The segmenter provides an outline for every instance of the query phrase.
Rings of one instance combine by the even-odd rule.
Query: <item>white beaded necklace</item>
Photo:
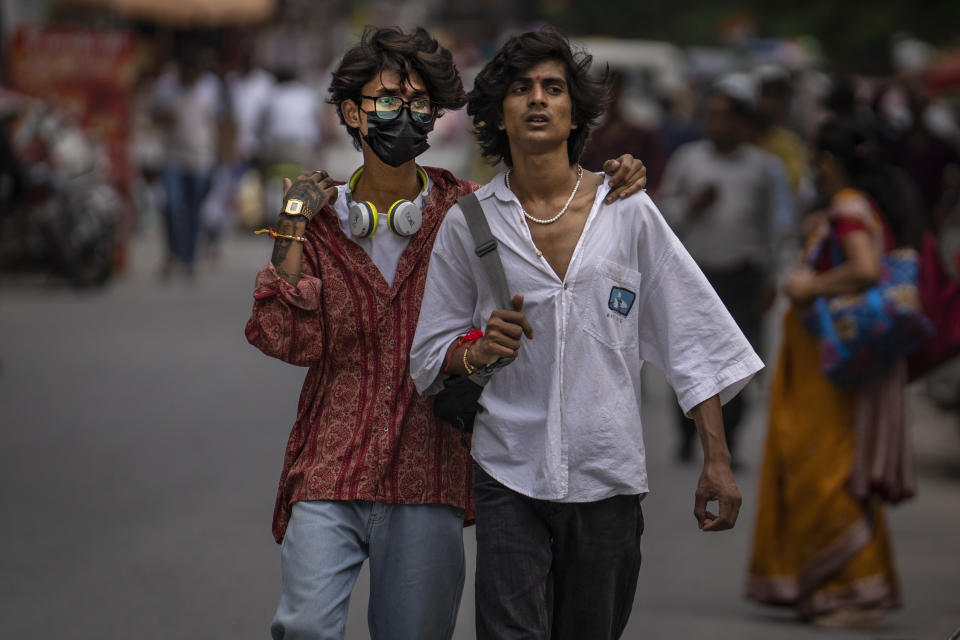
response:
[[[580,186],[583,173],[582,165],[577,164],[578,175],[576,183],[570,196],[561,210],[552,218],[545,220],[539,219],[532,216],[526,212],[520,203],[521,211],[526,218],[532,222],[545,225],[557,221],[568,209]],[[510,184],[510,175],[512,172],[512,167],[506,174],[505,179],[507,188],[512,191]]]

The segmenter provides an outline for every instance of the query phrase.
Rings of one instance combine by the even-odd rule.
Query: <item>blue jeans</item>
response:
[[[613,640],[620,637],[629,619],[637,584],[641,559],[640,542],[644,524],[638,495],[624,495],[588,503],[562,503],[532,499],[503,486],[474,463],[474,476],[477,522],[476,627],[478,640],[525,639]]]
[[[163,210],[166,226],[168,250],[171,257],[175,258],[184,265],[192,266],[195,260],[196,249],[200,228],[201,207],[211,185],[212,171],[199,171],[191,170],[172,164],[165,166],[163,174],[163,183],[165,191],[166,202]]]
[[[309,501],[294,503],[281,551],[282,594],[270,629],[273,639],[341,640],[344,636],[350,595],[364,560],[369,559],[371,587],[368,612],[368,624],[372,639],[448,640],[452,635],[464,583],[463,512],[447,505],[395,505],[363,501]]]

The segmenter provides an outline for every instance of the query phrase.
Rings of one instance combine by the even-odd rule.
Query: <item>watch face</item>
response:
[[[291,199],[287,201],[284,211],[284,213],[294,215],[301,215],[303,211],[303,201],[296,199]]]

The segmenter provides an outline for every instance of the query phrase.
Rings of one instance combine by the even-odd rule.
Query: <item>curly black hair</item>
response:
[[[431,101],[437,108],[437,117],[441,117],[444,111],[462,108],[467,101],[461,78],[449,50],[443,47],[423,27],[417,27],[413,33],[406,33],[398,27],[376,27],[368,24],[364,29],[360,43],[346,52],[334,73],[327,102],[336,107],[341,122],[347,129],[357,150],[361,150],[361,138],[358,130],[346,124],[340,105],[346,100],[360,101],[363,86],[377,75],[385,70],[397,71],[402,85],[414,72],[421,78]]]
[[[610,93],[610,71],[608,66],[600,75],[591,74],[592,56],[584,51],[573,51],[568,39],[551,27],[511,37],[476,77],[474,87],[468,94],[467,112],[473,119],[474,133],[480,145],[483,156],[493,164],[503,160],[509,168],[513,166],[507,133],[497,127],[503,119],[502,105],[509,86],[521,73],[544,60],[555,59],[564,64],[572,105],[572,121],[579,126],[571,130],[568,140],[568,155],[571,166],[579,159],[592,127],[596,125],[608,105]]]

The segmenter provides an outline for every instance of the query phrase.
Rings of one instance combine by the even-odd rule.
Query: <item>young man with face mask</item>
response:
[[[706,458],[695,495],[694,513],[702,530],[717,531],[733,527],[741,504],[724,437],[721,404],[736,395],[762,364],[700,271],[644,193],[607,205],[602,176],[584,171],[577,162],[590,129],[602,113],[608,85],[590,73],[590,56],[572,52],[565,37],[548,29],[511,38],[478,75],[467,108],[485,156],[510,167],[475,193],[490,225],[513,297],[511,309],[499,309],[459,204],[450,211],[437,234],[411,358],[411,374],[421,392],[435,392],[448,376],[473,374],[505,358],[513,360],[495,371],[482,392],[472,440],[477,521],[477,639],[609,639],[618,638],[628,621],[638,577],[643,519],[639,502],[648,489],[640,414],[642,364],[646,359],[663,371],[676,392],[681,408],[695,419]],[[483,337],[465,344],[458,336],[482,329]],[[720,505],[716,515],[706,511],[711,499]]]
[[[428,259],[440,221],[456,199],[477,187],[443,169],[419,167],[414,159],[428,147],[427,136],[443,110],[461,108],[467,99],[450,53],[421,28],[410,34],[395,28],[367,28],[359,45],[347,52],[333,76],[330,100],[363,156],[363,165],[339,187],[322,171],[300,176],[288,189],[278,221],[273,257],[257,276],[254,308],[246,329],[247,339],[267,354],[309,369],[285,456],[272,529],[282,548],[282,590],[271,630],[274,638],[343,638],[350,593],[363,562],[369,558],[371,587],[368,621],[372,638],[423,640],[450,638],[464,581],[463,525],[473,520],[471,467],[459,433],[433,416],[431,399],[418,395],[409,374],[409,353],[426,279]],[[642,164],[627,156],[609,166],[624,196],[642,188]]]

